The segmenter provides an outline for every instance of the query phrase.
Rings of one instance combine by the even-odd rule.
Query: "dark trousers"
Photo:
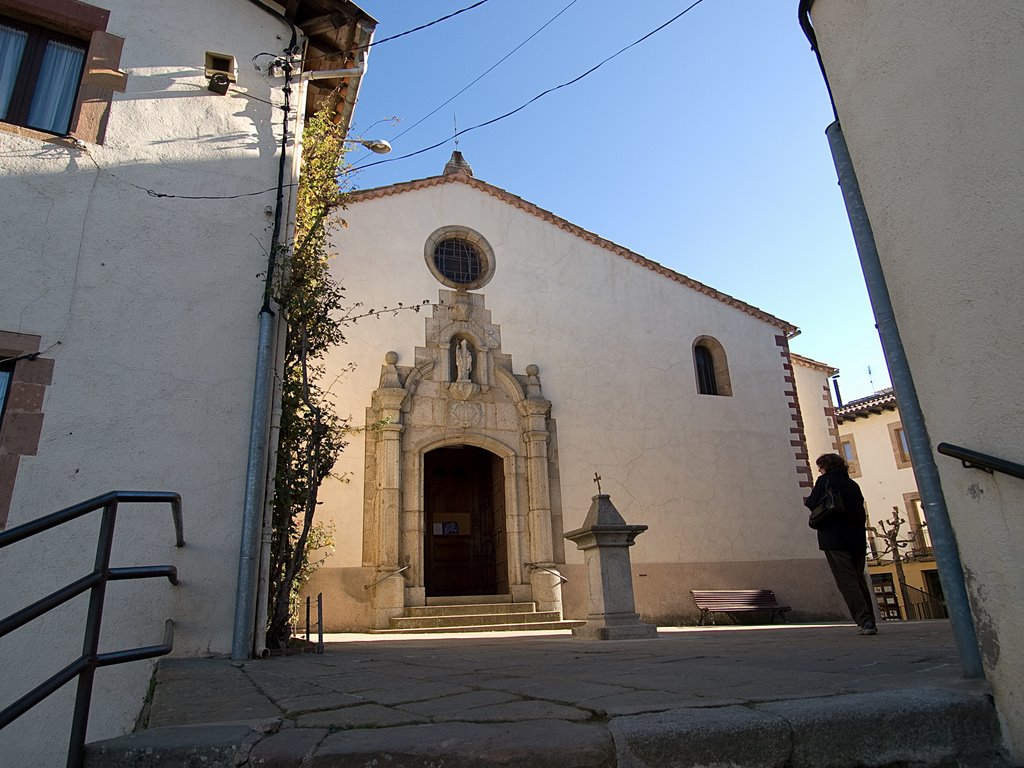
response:
[[[866,582],[864,572],[866,555],[864,551],[856,552],[841,550],[823,550],[836,584],[846,603],[852,618],[861,627],[874,624],[873,596]]]

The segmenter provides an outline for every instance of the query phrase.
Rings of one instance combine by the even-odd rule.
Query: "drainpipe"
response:
[[[870,222],[842,130],[810,21],[810,8],[814,0],[801,0],[798,11],[800,23],[817,57],[837,119],[826,130],[855,243],[898,405],[927,522],[965,678],[981,678],[984,674],[957,544],[949,516],[915,384],[902,342]]]
[[[331,70],[312,70],[302,73],[301,78],[303,82],[326,79],[332,79],[365,75],[366,67],[365,55],[355,68]]]
[[[267,463],[262,532],[257,587],[257,602],[255,626],[254,657],[265,658],[270,655],[266,645],[269,601],[271,548],[273,529],[274,493],[270,491],[275,483],[282,408],[284,354],[278,354],[273,377],[273,387],[269,437],[270,454]],[[278,326],[277,351],[285,348],[287,333],[287,324],[281,322]]]
[[[289,50],[283,58],[284,81],[282,130],[273,234],[266,273],[263,303],[259,313],[258,344],[247,462],[231,656],[232,660],[245,660],[252,654],[256,609],[255,602],[261,527],[266,474],[266,452],[269,434],[268,422],[271,391],[272,355],[275,319],[272,303],[273,287],[283,221],[284,195],[284,179],[288,156],[288,125],[291,95],[292,67]]]

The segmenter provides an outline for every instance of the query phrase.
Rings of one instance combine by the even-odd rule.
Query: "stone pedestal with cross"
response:
[[[657,639],[657,628],[653,625],[642,623],[635,609],[629,550],[638,535],[647,530],[647,525],[627,525],[607,494],[602,494],[598,485],[599,493],[592,498],[592,504],[582,527],[564,534],[565,538],[573,541],[584,554],[587,576],[588,598],[588,613],[586,625],[573,629],[574,638],[590,640]]]

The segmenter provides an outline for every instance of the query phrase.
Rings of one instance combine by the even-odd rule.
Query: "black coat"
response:
[[[857,483],[850,478],[847,472],[841,469],[834,469],[819,476],[811,493],[804,501],[806,507],[811,510],[820,503],[827,486],[840,495],[845,509],[842,514],[817,531],[819,550],[840,550],[864,553],[867,546],[864,501],[862,493]]]

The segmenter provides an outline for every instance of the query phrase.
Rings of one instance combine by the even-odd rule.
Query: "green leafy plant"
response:
[[[311,561],[310,552],[323,546],[324,538],[317,534],[314,521],[320,485],[330,474],[346,443],[348,420],[337,416],[322,381],[325,374],[323,359],[328,351],[346,341],[342,332],[344,301],[343,288],[329,271],[327,216],[332,207],[343,207],[344,195],[339,183],[339,169],[344,156],[344,131],[332,122],[333,111],[328,101],[307,121],[303,134],[303,155],[296,209],[296,248],[280,255],[281,270],[276,297],[287,329],[281,390],[282,394],[273,507],[267,639],[268,648],[286,648],[294,604],[300,588],[327,555]]]
[[[329,224],[345,227],[345,223],[327,216],[333,210],[345,208],[345,131],[333,122],[333,103],[329,98],[306,123],[303,133],[303,152],[296,208],[296,246],[276,254],[280,268],[274,291],[287,331],[281,387],[282,395],[274,493],[270,567],[267,648],[286,649],[301,587],[332,552],[334,531],[313,524],[320,486],[332,471],[352,429],[348,419],[338,416],[329,397],[333,382],[324,387],[325,368],[322,362],[329,351],[345,342],[343,327],[365,318],[392,315],[408,309],[418,313],[429,301],[365,309],[360,302],[346,306],[343,289],[331,273],[328,247]]]

